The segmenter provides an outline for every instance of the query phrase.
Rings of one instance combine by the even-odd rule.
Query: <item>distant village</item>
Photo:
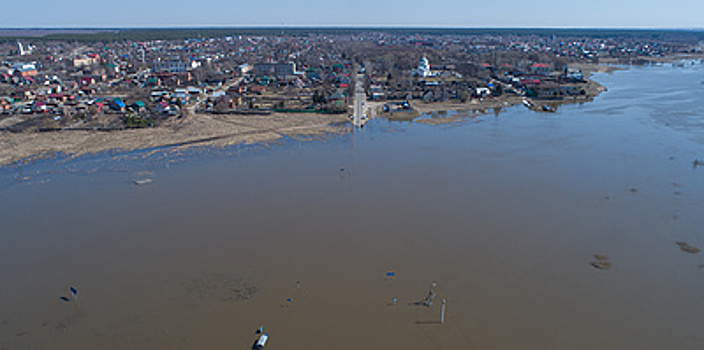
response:
[[[95,42],[36,40],[29,38],[0,41],[0,130],[8,132],[29,132],[73,129],[105,131],[158,126],[167,121],[186,118],[193,113],[234,114],[304,113],[351,114],[358,74],[367,101],[380,103],[384,109],[411,109],[413,104],[469,103],[494,99],[510,95],[533,101],[558,101],[583,99],[592,96],[586,71],[580,68],[585,64],[637,64],[678,54],[701,52],[699,44],[644,38],[614,38],[494,35],[415,35],[384,32],[366,32],[351,34],[332,34],[236,36],[174,40]]]

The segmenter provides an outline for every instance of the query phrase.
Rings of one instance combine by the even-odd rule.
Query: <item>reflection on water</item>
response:
[[[641,349],[699,349],[703,343],[704,256],[695,250],[704,247],[704,167],[693,168],[693,160],[703,158],[704,70],[696,65],[676,68],[670,66],[639,68],[597,77],[610,90],[591,103],[561,106],[556,114],[533,113],[520,106],[443,126],[375,120],[360,132],[318,141],[284,140],[276,144],[212,149],[160,150],[49,160],[1,169],[0,302],[0,349],[51,348],[149,349],[250,348],[261,325],[270,336],[267,347],[301,349],[315,343],[341,349],[380,347],[424,349],[432,347],[554,349],[636,348]],[[445,323],[439,325],[440,302],[429,308],[416,303],[427,296],[429,283],[437,281],[436,300],[447,299]],[[132,182],[145,177],[154,180],[139,187]],[[81,293],[75,301],[68,291],[72,285]],[[606,270],[592,267],[597,261],[608,262]]]

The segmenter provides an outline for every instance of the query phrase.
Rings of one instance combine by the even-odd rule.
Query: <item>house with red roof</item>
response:
[[[47,99],[52,102],[65,102],[68,98],[68,96],[64,94],[54,93],[55,94],[51,94],[47,95]]]
[[[0,112],[4,112],[9,110],[10,108],[10,101],[9,101],[5,98],[0,98]]]
[[[548,75],[552,72],[552,68],[550,64],[544,63],[534,63],[534,64],[530,66],[530,72],[534,74],[547,75]]]
[[[47,109],[47,104],[43,101],[35,101],[32,107],[33,111],[38,112],[45,112]]]

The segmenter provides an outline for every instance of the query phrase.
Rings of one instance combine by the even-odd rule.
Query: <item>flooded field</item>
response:
[[[53,159],[0,168],[0,349],[251,349],[260,325],[270,336],[267,349],[331,348],[336,349],[451,349],[702,349],[704,337],[704,233],[704,66],[636,68],[595,77],[608,91],[591,103],[561,106],[556,113],[534,113],[518,105],[496,114],[456,119],[445,125],[372,120],[362,131],[315,140],[289,139],[271,144],[212,149],[162,150]],[[437,283],[432,308],[421,305],[433,282]],[[444,323],[440,323],[442,298],[447,301]]]

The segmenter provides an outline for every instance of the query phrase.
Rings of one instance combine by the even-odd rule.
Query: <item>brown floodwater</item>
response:
[[[634,68],[595,78],[609,89],[592,103],[562,106],[553,114],[534,113],[518,106],[493,114],[435,126],[411,122],[372,121],[362,130],[317,141],[289,139],[267,145],[235,146],[225,149],[154,150],[49,159],[0,168],[0,349],[251,349],[260,325],[270,336],[267,349],[451,348],[478,349],[701,349],[704,344],[704,254],[684,252],[676,241],[704,249],[704,166],[693,166],[704,155],[704,69],[701,65]],[[437,283],[433,307],[419,306],[433,281]],[[605,254],[611,268],[594,269],[595,254]],[[447,299],[445,322],[440,325],[441,299]],[[138,187],[132,181],[147,178],[155,181]],[[78,297],[71,296],[70,286],[78,289]]]

